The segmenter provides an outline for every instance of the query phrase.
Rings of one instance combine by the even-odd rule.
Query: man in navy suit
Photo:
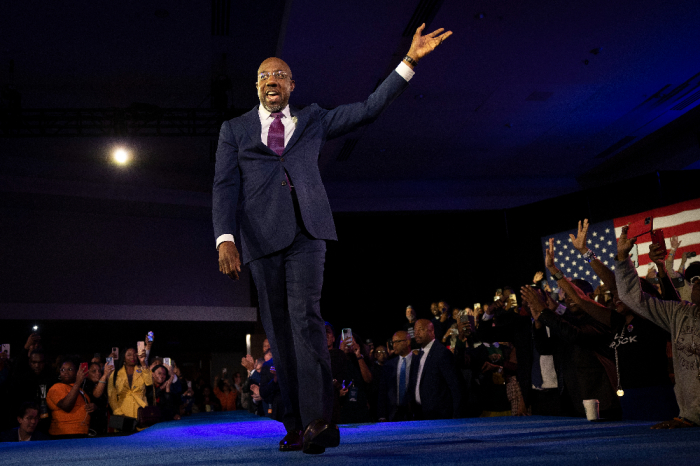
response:
[[[216,157],[216,170],[213,189],[213,218],[221,272],[237,279],[242,262],[233,237],[237,233],[244,263],[249,264],[258,292],[262,322],[273,352],[285,412],[284,421],[287,434],[280,444],[280,451],[303,449],[305,453],[320,453],[339,444],[338,427],[331,424],[334,392],[324,324],[319,308],[327,240],[337,240],[331,211],[318,166],[319,153],[325,141],[345,134],[374,120],[407,86],[415,65],[452,33],[440,30],[422,36],[423,25],[417,29],[407,56],[365,102],[340,106],[332,110],[325,110],[314,104],[299,110],[287,105],[295,86],[289,66],[279,58],[269,58],[259,66],[256,86],[260,105],[249,112],[222,124]],[[243,207],[238,225],[236,214],[239,198]]]
[[[419,420],[426,419],[446,419],[459,417],[459,413],[461,398],[461,385],[455,366],[452,353],[443,345],[435,342],[435,331],[432,323],[425,319],[419,319],[415,325],[415,339],[421,349],[412,360],[409,388],[410,403],[414,418]]]
[[[411,350],[411,337],[406,331],[399,331],[393,335],[391,343],[398,357],[393,358],[385,364],[379,387],[378,402],[378,415],[379,421],[400,421],[409,420],[409,403],[408,388],[413,354]]]

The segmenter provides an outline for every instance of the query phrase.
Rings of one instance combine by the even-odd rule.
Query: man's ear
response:
[[[290,92],[292,92],[295,88],[295,82],[294,80],[290,80]]]

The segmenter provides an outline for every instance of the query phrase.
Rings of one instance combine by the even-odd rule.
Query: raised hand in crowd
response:
[[[536,328],[541,328],[542,324],[538,319],[542,312],[546,309],[554,310],[558,304],[549,296],[545,297],[530,286],[523,286],[521,289],[521,297],[528,304],[532,316],[535,321]]]
[[[41,345],[41,335],[35,332],[30,334],[24,346],[24,349],[27,350],[29,355]]]
[[[253,359],[252,355],[249,354],[247,355],[241,359],[241,364],[249,373],[254,369],[255,363],[254,359]]]
[[[587,246],[587,234],[589,226],[588,219],[584,219],[583,222],[579,221],[578,226],[577,235],[569,234],[573,245],[582,255],[586,253],[589,249]]]
[[[638,238],[628,238],[627,233],[629,228],[629,224],[622,227],[622,230],[617,242],[617,247],[618,251],[616,256],[618,261],[622,261],[628,258],[630,252],[634,246]]]
[[[138,352],[138,358],[139,362],[142,367],[146,367],[147,365],[147,354],[145,349],[142,349],[142,350]]]
[[[675,235],[673,236],[672,236],[670,240],[671,248],[675,251],[679,248],[682,241],[677,238],[679,237]]]
[[[533,284],[535,284],[539,282],[544,279],[544,273],[541,271],[537,271],[539,272],[536,272],[533,278]]]
[[[499,299],[495,301],[486,308],[485,313],[486,314],[490,316],[493,316],[498,309],[504,309],[505,305],[503,300],[500,297]]]

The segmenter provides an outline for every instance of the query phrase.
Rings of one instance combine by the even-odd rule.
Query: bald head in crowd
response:
[[[429,320],[425,319],[420,319],[415,323],[414,332],[414,337],[417,344],[422,348],[428,344],[435,339],[435,333],[433,324]]]

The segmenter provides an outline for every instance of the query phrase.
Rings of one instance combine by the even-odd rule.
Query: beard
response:
[[[271,105],[267,103],[263,102],[262,104],[265,109],[269,112],[271,113],[280,112],[286,105],[283,106],[282,104]]]

